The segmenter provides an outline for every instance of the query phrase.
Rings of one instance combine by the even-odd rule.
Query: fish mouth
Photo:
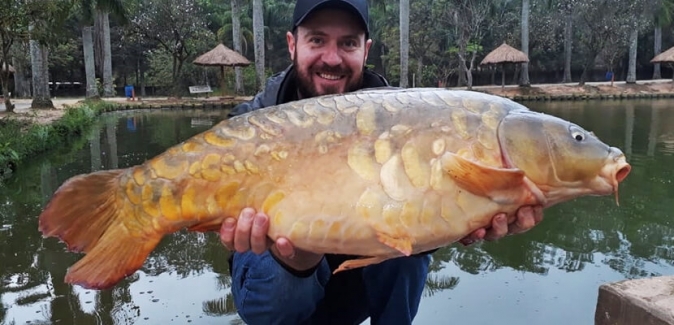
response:
[[[620,206],[619,205],[619,193],[618,189],[620,184],[624,181],[631,171],[631,165],[627,163],[625,155],[617,148],[611,147],[609,155],[609,160],[611,163],[607,166],[606,175],[612,187],[612,191],[615,196],[616,205]]]

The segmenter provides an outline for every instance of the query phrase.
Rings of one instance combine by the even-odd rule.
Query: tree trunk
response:
[[[264,88],[266,80],[265,68],[264,29],[263,6],[262,0],[253,0],[253,21],[254,43],[254,48],[255,64],[257,79],[257,85],[259,92]]]
[[[233,43],[233,50],[241,54],[242,52],[242,47],[240,27],[240,13],[239,0],[231,0],[232,23]],[[235,94],[240,95],[244,94],[243,72],[241,67],[235,67]]]
[[[660,26],[656,26],[654,30],[654,55],[659,55],[662,50],[662,30]],[[661,67],[660,63],[655,63],[654,66],[653,75],[652,79],[661,79]]]
[[[93,36],[93,26],[82,27],[82,31],[83,53],[85,66],[86,84],[86,98],[94,98],[99,96],[98,91],[96,84],[95,71],[94,55]]]
[[[139,84],[141,97],[143,98],[147,97],[146,92],[146,88],[144,76],[144,67],[142,64],[141,58],[139,58],[138,61],[138,65],[139,77],[140,81]]]
[[[529,4],[530,0],[522,0],[521,25],[521,48],[522,52],[528,56],[529,52]],[[524,62],[521,66],[520,82],[520,86],[530,86],[530,83],[528,69],[528,62]]]
[[[416,78],[415,85],[412,86],[419,87],[423,87],[423,57],[419,57],[417,60]]]
[[[565,20],[564,33],[564,50],[565,60],[564,73],[562,82],[567,83],[572,82],[571,67],[572,54],[573,34],[573,15],[568,13]]]
[[[583,65],[583,70],[579,81],[579,85],[582,86],[584,85],[587,79],[588,70],[589,70],[594,67],[594,63],[597,56],[597,53],[593,51],[593,52],[588,54]]]
[[[400,30],[399,34],[400,40],[400,87],[404,88],[408,87],[409,55],[409,0],[400,0],[399,11],[399,26]]]
[[[461,64],[459,64],[459,71],[457,75],[457,87],[461,87],[467,85],[467,78],[466,73],[465,62],[463,58],[463,53],[460,57],[460,60]]]
[[[8,63],[4,62],[0,62],[0,86],[2,89],[2,91],[6,112],[14,112],[14,106],[11,102],[9,91],[9,73],[10,75],[9,69],[5,70],[4,67],[8,67]],[[7,57],[6,55],[2,57]]]
[[[473,79],[472,72],[470,69],[466,68],[466,82],[467,88],[468,90],[472,90]],[[465,67],[465,63],[464,61],[464,65]]]
[[[630,32],[629,41],[629,58],[628,71],[626,79],[626,83],[636,83],[636,68],[637,52],[638,30],[639,29],[635,28]]]
[[[30,98],[31,96],[30,82],[27,77],[25,73],[26,68],[22,61],[15,58],[12,59],[12,64],[15,68],[14,79],[15,86],[14,90],[15,94],[15,98]]]
[[[104,50],[103,41],[104,43],[103,30],[102,14],[100,11],[96,11],[94,15],[94,33],[93,37],[94,45],[95,73],[98,79],[103,75],[103,66]]]
[[[101,12],[103,38],[103,77],[104,97],[110,97],[114,96],[111,55],[111,41],[110,36],[109,13],[107,12]]]
[[[31,105],[32,108],[54,108],[50,95],[49,86],[48,61],[48,50],[46,46],[40,45],[36,40],[30,40],[29,42],[31,58],[32,79],[33,89],[33,99]]]

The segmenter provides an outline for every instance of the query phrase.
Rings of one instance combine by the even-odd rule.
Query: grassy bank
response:
[[[52,123],[46,124],[35,123],[29,118],[9,115],[0,120],[0,175],[6,177],[25,160],[51,149],[58,147],[80,137],[93,123],[101,112],[115,110],[119,104],[102,101],[85,101],[77,105],[66,108],[62,117]]]

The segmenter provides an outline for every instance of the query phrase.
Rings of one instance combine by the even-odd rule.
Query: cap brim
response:
[[[369,33],[367,20],[366,22],[365,19],[354,5],[350,3],[345,1],[331,0],[327,0],[318,3],[305,12],[306,13],[297,20],[293,27],[293,31],[294,30],[305,21],[308,16],[317,11],[321,9],[330,8],[341,9],[345,9],[350,12],[358,18],[367,36]]]

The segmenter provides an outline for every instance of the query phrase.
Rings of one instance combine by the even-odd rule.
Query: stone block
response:
[[[595,325],[674,325],[674,276],[664,276],[621,281],[600,285],[595,315]]]

